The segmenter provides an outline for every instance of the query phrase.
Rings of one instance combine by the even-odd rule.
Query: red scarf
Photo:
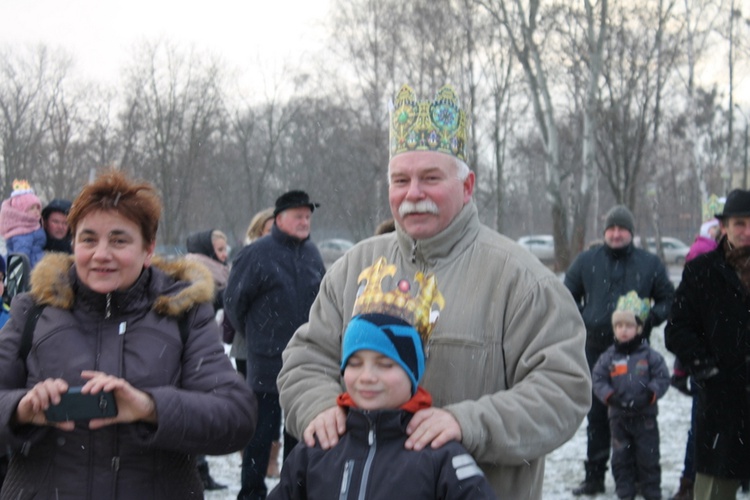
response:
[[[413,397],[401,406],[399,408],[410,413],[415,413],[419,410],[431,407],[432,403],[431,395],[422,387],[418,387],[417,391]],[[344,408],[355,408],[357,407],[348,392],[344,392],[337,397],[337,405]]]

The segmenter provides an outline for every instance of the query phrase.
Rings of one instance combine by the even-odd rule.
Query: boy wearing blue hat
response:
[[[309,500],[337,498],[492,499],[496,497],[488,481],[472,457],[459,442],[454,441],[436,449],[428,447],[418,451],[405,449],[406,428],[415,411],[432,406],[431,394],[418,385],[426,369],[423,339],[433,329],[435,317],[429,312],[432,305],[443,301],[432,277],[415,277],[421,287],[419,297],[411,297],[408,284],[399,283],[396,290],[384,294],[380,288],[383,277],[389,274],[387,262],[383,259],[360,274],[360,281],[368,281],[355,305],[355,315],[349,323],[343,336],[341,368],[346,391],[337,398],[337,404],[347,410],[346,431],[337,446],[325,451],[319,445],[309,448],[302,442],[294,449],[282,467],[280,484],[268,495],[268,500],[305,498]]]

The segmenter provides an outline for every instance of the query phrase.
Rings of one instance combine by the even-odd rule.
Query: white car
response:
[[[684,264],[686,255],[689,251],[689,246],[679,239],[672,237],[662,236],[661,240],[664,253],[664,259],[667,264]],[[648,237],[646,240],[648,250],[653,253],[657,252],[655,237]]]
[[[542,261],[553,261],[555,257],[554,240],[552,235],[526,235],[528,236],[523,236],[517,240],[518,244],[525,248]]]
[[[346,239],[334,238],[321,241],[317,246],[320,252],[327,269],[332,264],[354,245],[354,243]]]

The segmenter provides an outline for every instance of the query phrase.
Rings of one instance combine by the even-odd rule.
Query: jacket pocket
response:
[[[428,356],[426,362],[426,371],[423,384],[434,397],[435,406],[441,406],[463,399],[477,399],[483,395],[505,389],[504,360],[499,346],[478,341],[467,336],[441,335],[441,337],[431,339],[428,348]]]

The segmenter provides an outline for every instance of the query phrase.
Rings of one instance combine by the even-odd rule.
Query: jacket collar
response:
[[[432,398],[429,392],[421,386],[418,386],[417,390],[410,400],[403,404],[400,409],[411,413],[415,413],[419,410],[431,407],[432,405]],[[337,397],[337,405],[344,408],[356,408],[356,405],[348,392],[344,392]]]
[[[633,252],[634,246],[632,240],[627,246],[620,248],[615,249],[608,246],[606,243],[603,245],[605,253],[612,258],[617,259],[625,258]]]
[[[95,310],[105,311],[109,299],[110,311],[121,313],[142,307],[146,303],[160,314],[177,317],[182,315],[199,303],[212,303],[214,295],[214,284],[211,274],[205,266],[183,259],[168,261],[157,257],[153,259],[152,268],[143,273],[129,290],[100,295],[79,282],[75,269],[73,256],[57,253],[48,253],[35,267],[31,275],[31,287],[30,294],[36,303],[69,310],[79,301],[86,307]]]
[[[144,269],[134,284],[127,290],[102,294],[94,291],[84,284],[77,276],[74,264],[68,271],[68,276],[74,293],[77,306],[89,311],[96,312],[104,311],[106,317],[119,317],[141,308],[150,302],[149,291],[149,286],[152,276],[152,271],[149,267]]]
[[[297,238],[286,233],[280,229],[274,224],[272,227],[272,231],[271,234],[275,241],[287,247],[293,248],[298,247],[304,244],[309,238],[309,236],[306,238],[301,240]]]
[[[457,258],[471,245],[478,235],[480,226],[477,208],[473,201],[469,201],[450,224],[441,232],[430,238],[419,240],[412,239],[400,226],[396,226],[398,242],[401,251],[413,264],[417,263],[431,267],[435,267],[438,261],[449,257],[453,259]]]

